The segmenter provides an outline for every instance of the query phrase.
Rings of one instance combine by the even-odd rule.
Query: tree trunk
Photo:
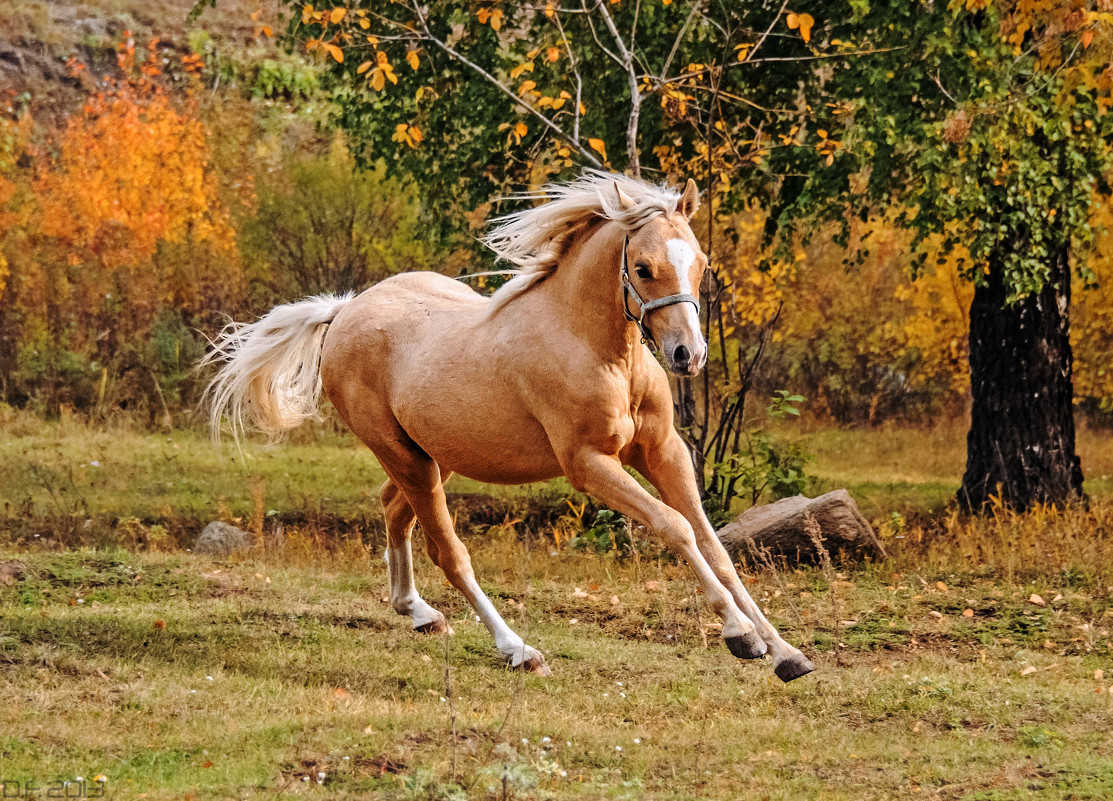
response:
[[[1052,256],[1044,289],[1010,305],[1005,302],[1008,294],[1001,265],[993,264],[984,284],[976,287],[970,313],[969,356],[973,406],[967,449],[967,465],[957,500],[965,507],[978,512],[997,495],[1006,505],[1022,510],[1039,503],[1059,504],[1082,498],[1083,477],[1079,459],[1075,453],[1075,431],[1073,415],[1072,352],[1069,340],[1070,277],[1069,252],[1066,246]]]

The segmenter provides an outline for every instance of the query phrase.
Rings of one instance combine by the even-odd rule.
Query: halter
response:
[[[658,348],[651,331],[644,321],[647,314],[653,310],[681,303],[691,303],[695,306],[698,315],[700,307],[699,300],[691,294],[683,293],[671,295],[648,301],[643,300],[633,285],[629,277],[627,250],[629,243],[628,233],[623,240],[621,274],[623,290],[623,311],[626,319],[636,324],[639,330],[642,342],[651,348],[652,352],[657,352]],[[637,317],[629,310],[629,300],[632,297],[640,312]]]

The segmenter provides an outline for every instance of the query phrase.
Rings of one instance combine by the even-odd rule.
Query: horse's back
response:
[[[519,483],[553,477],[561,472],[543,429],[523,404],[517,361],[505,358],[517,346],[490,314],[492,302],[460,282],[435,273],[407,273],[382,281],[355,298],[340,311],[326,334],[320,370],[325,392],[349,425],[374,450],[389,443],[395,425],[444,467],[473,478],[500,483]]]

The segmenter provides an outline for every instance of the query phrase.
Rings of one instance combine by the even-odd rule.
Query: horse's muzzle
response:
[[[701,342],[693,348],[683,344],[678,344],[666,350],[666,360],[669,370],[679,376],[690,377],[696,375],[706,362],[707,352],[706,346]]]

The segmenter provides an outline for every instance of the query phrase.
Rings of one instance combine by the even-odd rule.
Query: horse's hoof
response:
[[[742,659],[753,659],[760,658],[767,653],[767,647],[763,640],[754,632],[726,637],[724,639],[728,648],[733,655]]]
[[[447,622],[448,621],[433,621],[423,624],[414,626],[413,629],[415,632],[428,634],[447,634],[452,635],[455,633],[453,628]]]
[[[416,632],[430,634],[445,634],[454,635],[454,630],[448,623],[444,615],[438,612],[435,618],[427,622],[414,624],[413,629]]]
[[[774,672],[776,676],[786,683],[806,675],[815,669],[814,664],[802,654],[796,654],[783,659],[774,666]]]
[[[551,676],[552,672],[548,666],[543,655],[538,651],[528,646],[518,648],[511,654],[506,657],[511,667],[541,676]]]

